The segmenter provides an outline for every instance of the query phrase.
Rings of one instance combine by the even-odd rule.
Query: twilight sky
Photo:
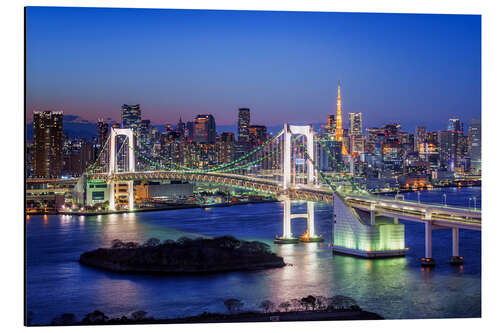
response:
[[[236,123],[238,107],[251,107],[253,124],[275,125],[285,123],[325,123],[327,114],[335,113],[336,83],[341,80],[343,96],[344,127],[348,126],[348,112],[363,112],[363,127],[380,126],[389,122],[401,122],[404,129],[413,131],[415,125],[424,125],[432,129],[444,129],[448,118],[458,117],[469,123],[471,118],[481,118],[481,17],[476,15],[425,15],[233,11],[27,7],[26,53],[27,122],[31,122],[33,109],[62,110],[68,115],[75,115],[92,122],[101,117],[119,121],[121,104],[142,104],[143,119],[150,119],[155,124],[176,123],[180,115],[186,121],[201,113],[213,113],[218,125],[230,125]]]

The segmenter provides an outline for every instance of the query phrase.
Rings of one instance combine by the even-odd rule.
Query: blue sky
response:
[[[141,104],[144,118],[156,124],[176,123],[180,115],[187,121],[200,113],[212,113],[219,125],[235,124],[239,107],[251,107],[252,123],[268,125],[325,122],[327,114],[335,113],[336,83],[341,79],[345,127],[348,112],[363,112],[364,127],[380,126],[389,122],[400,122],[406,130],[412,130],[417,125],[425,125],[432,129],[444,129],[448,118],[457,117],[468,123],[471,118],[481,118],[481,17],[476,15],[437,15],[284,12],[133,9],[27,7],[27,121],[31,122],[32,109],[55,109],[93,122],[98,118],[110,118],[119,121],[121,104]]]

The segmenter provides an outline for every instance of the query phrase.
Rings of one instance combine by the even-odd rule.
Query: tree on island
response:
[[[243,307],[244,303],[237,299],[232,298],[224,301],[224,304],[229,312],[232,313],[236,313],[240,312],[242,307]]]
[[[269,300],[265,300],[261,302],[259,307],[264,310],[264,312],[268,313],[273,311],[275,307],[274,303]]]
[[[53,318],[51,322],[51,325],[59,326],[60,325],[72,325],[76,323],[77,323],[77,321],[76,316],[72,313],[64,313],[59,317]]]
[[[143,246],[148,247],[154,247],[160,245],[161,241],[157,238],[153,238],[155,237],[148,239],[143,245]]]
[[[305,297],[300,300],[301,305],[305,308],[306,312],[310,307],[314,312],[316,305],[316,299],[314,296],[310,295],[306,297]]]
[[[327,310],[352,309],[351,308],[357,309],[359,307],[354,299],[346,296],[340,295],[336,295],[328,299],[328,306]]]
[[[138,321],[144,319],[147,313],[147,312],[140,310],[131,314],[133,320]]]
[[[280,310],[284,310],[284,312],[288,312],[291,307],[291,303],[288,301],[284,302],[283,302],[278,306]]]
[[[119,239],[116,239],[111,242],[111,248],[122,248],[124,247],[124,243]]]
[[[101,323],[106,322],[109,318],[102,312],[98,310],[96,310],[93,312],[88,314],[83,318],[82,323],[86,324],[93,323]]]

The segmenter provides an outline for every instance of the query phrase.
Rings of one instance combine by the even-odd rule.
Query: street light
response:
[[[446,193],[444,193],[443,195],[444,203],[445,208],[447,206],[446,201]]]
[[[474,206],[474,210],[476,210],[476,196],[473,196]]]
[[[420,203],[420,195],[421,195],[420,191],[417,191],[418,203]]]

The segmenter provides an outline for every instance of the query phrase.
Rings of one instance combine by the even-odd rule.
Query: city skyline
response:
[[[95,123],[98,118],[108,117],[118,122],[120,118],[120,106],[125,103],[140,104],[146,117],[154,124],[175,123],[179,116],[185,119],[201,114],[213,114],[219,126],[234,125],[237,121],[235,114],[238,108],[250,107],[255,123],[269,126],[278,125],[284,117],[291,123],[324,123],[327,114],[335,114],[336,83],[341,79],[344,122],[348,113],[363,113],[364,129],[396,121],[412,131],[418,124],[431,129],[443,128],[450,118],[464,119],[467,124],[472,118],[480,118],[481,109],[480,92],[480,17],[471,15],[365,14],[171,10],[138,10],[133,17],[136,33],[130,36],[131,28],[120,22],[130,20],[131,11],[124,9],[84,9],[29,7],[27,11],[28,20],[27,33],[27,123],[31,122],[32,109],[62,109],[66,113]],[[94,47],[98,56],[89,53],[73,41],[81,38]],[[377,45],[378,39],[369,41],[367,37],[384,31],[383,41]],[[63,31],[56,27],[71,19],[71,29]],[[385,31],[395,24],[402,25],[401,32]],[[169,41],[170,52],[158,54],[165,50],[161,41]],[[172,29],[182,28],[182,36],[173,35]],[[93,28],[89,30],[84,22],[93,18]],[[265,28],[272,32],[265,41],[262,36]],[[137,31],[148,33],[156,26],[156,34],[140,35]],[[240,19],[239,23],[229,34],[227,28]],[[36,18],[48,16],[54,19],[41,22]],[[210,26],[209,31],[201,31],[203,24]],[[407,40],[402,41],[404,31],[408,32]],[[278,28],[285,23],[289,29]],[[162,32],[165,37],[155,39]],[[270,65],[276,69],[269,73]],[[48,60],[39,54],[47,54]]]

